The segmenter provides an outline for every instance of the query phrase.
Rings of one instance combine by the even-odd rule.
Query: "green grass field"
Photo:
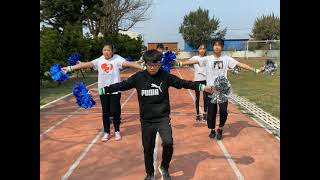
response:
[[[245,97],[256,104],[260,107],[274,116],[280,119],[280,59],[275,59],[276,63],[278,64],[278,68],[276,74],[272,76],[261,74],[257,75],[249,71],[244,70],[240,71],[240,73],[236,75],[228,72],[228,78],[230,81],[234,92],[239,95]],[[265,60],[253,59],[246,60],[244,59],[239,59],[239,61],[247,64],[251,66],[256,68],[260,67],[264,64]]]
[[[84,80],[79,72],[79,79],[75,78],[74,76],[61,84],[62,85],[58,85],[58,83],[54,81],[43,81],[42,87],[41,85],[40,88],[40,106],[50,102],[72,92],[73,87],[75,86],[77,82],[81,81],[85,83],[87,86],[95,82],[97,82],[97,73],[98,72],[94,71],[93,72],[83,73],[85,74],[85,78]]]

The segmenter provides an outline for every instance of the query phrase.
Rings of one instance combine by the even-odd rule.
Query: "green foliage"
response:
[[[48,72],[50,67],[54,64],[59,64],[63,66],[68,66],[68,60],[67,60],[71,53],[78,52],[80,53],[82,57],[81,61],[90,61],[96,58],[101,56],[102,52],[103,44],[107,41],[112,42],[115,46],[115,53],[120,55],[125,58],[129,56],[135,60],[139,59],[141,55],[141,51],[143,47],[143,42],[140,36],[137,40],[129,37],[128,35],[117,34],[101,37],[103,38],[91,38],[83,36],[76,25],[65,24],[66,25],[62,32],[61,32],[54,28],[46,27],[42,28],[40,32],[40,79],[51,79],[47,72]]]
[[[91,47],[90,52],[90,56],[91,58],[95,58],[101,56],[101,54],[104,42],[111,42],[114,44],[115,48],[115,54],[118,54],[125,58],[125,57],[129,57],[129,56],[135,60],[139,59],[141,55],[141,53],[143,46],[143,42],[140,36],[137,40],[129,37],[128,35],[119,34],[117,35],[108,35],[103,37],[91,39],[90,41]]]
[[[227,29],[224,29],[220,31],[216,31],[219,27],[220,21],[219,19],[214,17],[214,15],[211,19],[209,16],[209,11],[205,9],[201,9],[200,6],[196,11],[192,11],[187,15],[184,16],[184,18],[183,23],[179,26],[179,31],[182,35],[184,40],[189,43],[191,47],[196,48],[202,43],[206,43],[216,37],[224,38],[226,34]]]
[[[50,79],[50,76],[45,76],[45,72],[49,71],[49,68],[55,63],[62,64],[66,64],[65,60],[64,62],[65,56],[65,52],[61,43],[60,38],[61,35],[58,30],[52,28],[44,27],[40,32],[40,78],[43,79]]]
[[[280,40],[280,17],[275,16],[274,14],[269,14],[271,15],[264,15],[256,19],[254,23],[254,27],[253,28],[252,33],[250,36],[256,40]]]
[[[74,25],[80,22],[82,23],[85,19],[90,18],[95,19],[97,15],[103,14],[100,9],[103,4],[101,0],[41,0],[40,7],[40,22],[43,22],[52,26],[56,29],[63,28],[69,23],[72,25]]]
[[[86,60],[90,59],[90,52],[91,46],[89,40],[89,38],[83,36],[81,31],[78,30],[81,25],[72,25],[68,23],[64,28],[62,33],[61,34],[61,44],[64,50],[65,50],[66,55],[64,58],[66,62],[68,57],[71,53],[79,52],[81,55],[82,56],[81,61],[88,61]]]

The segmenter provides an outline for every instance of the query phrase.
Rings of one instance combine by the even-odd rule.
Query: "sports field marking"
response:
[[[78,112],[81,108],[80,106],[78,109],[72,112],[71,113],[71,114],[64,118],[60,121],[56,123],[56,124],[52,126],[44,132],[40,134],[40,141],[42,137],[49,132],[67,120]],[[73,94],[74,93],[71,93],[67,95],[60,98],[49,103],[42,106],[42,108],[40,106],[40,110],[45,107],[46,106],[47,106],[53,103],[57,102],[57,101],[67,97]],[[95,85],[97,82],[92,84],[88,86],[86,87],[89,87]],[[121,72],[124,72],[128,70],[129,69],[125,69]],[[98,97],[97,97],[93,99],[95,100],[96,101]]]
[[[218,144],[223,153],[231,167],[236,175],[238,180],[242,180],[244,179],[241,173],[237,167],[235,163],[230,155],[223,144],[221,140],[220,142],[218,139]],[[190,95],[194,102],[195,102],[195,98],[191,92],[191,91],[189,88],[188,91]],[[181,79],[183,79],[182,75],[181,74],[178,69],[176,69]],[[203,113],[202,107],[199,108],[201,113]]]
[[[67,116],[65,117],[54,125],[52,126],[44,132],[40,134],[40,141],[42,137],[44,137],[42,136],[46,134],[61,124],[77,113],[81,108],[80,106],[78,109]],[[94,98],[95,102],[97,99],[98,98]]]
[[[59,98],[48,103],[44,105],[40,106],[40,110],[50,105],[63,99],[72,95],[74,93],[70,93],[66,95]],[[90,87],[98,83],[96,82],[94,83],[93,83],[87,86],[88,87]]]
[[[67,180],[70,176],[80,163],[80,162],[87,154],[91,148],[97,141],[102,134],[103,132],[103,127],[96,136],[86,148],[78,158],[70,167],[68,170],[61,179],[62,180]],[[130,95],[129,95],[125,101],[121,106],[121,110],[123,108],[132,97],[135,94],[136,90],[133,90]]]
[[[40,106],[40,110],[50,105],[51,104],[52,104],[69,96],[73,94],[74,93],[70,93],[66,95],[59,98],[48,103],[44,105]],[[94,82],[96,83],[93,83],[87,86],[88,87],[90,87],[98,83],[99,82]],[[128,70],[129,69],[125,69],[120,72],[124,72]]]
[[[157,164],[157,152],[158,148],[156,147],[158,147],[159,137],[159,133],[157,132],[156,136],[156,140],[155,145],[153,157],[154,160],[153,164],[154,168],[154,177],[156,177],[157,167],[156,168]]]
[[[230,101],[231,103],[240,105],[240,106],[245,108],[250,112],[255,115],[258,119],[257,119],[253,117],[249,117],[252,119],[265,130],[269,133],[273,135],[274,135],[275,138],[280,141],[280,120],[274,117],[268,113],[264,111],[260,108],[255,105],[245,98],[237,95],[234,93],[232,93]],[[268,114],[268,117],[271,117],[272,121],[272,123],[269,123],[269,121],[263,120],[266,118],[261,119],[260,117],[262,117],[255,112],[257,111],[252,111],[252,108],[249,108],[248,107],[248,103],[250,107],[251,106],[255,106],[253,108],[255,109],[257,109],[264,114]],[[268,129],[269,126],[272,130],[277,132],[276,134]],[[194,69],[189,67],[188,69],[192,71],[194,71]],[[239,100],[240,98],[241,102],[246,102],[244,103],[238,103],[240,102]],[[242,112],[245,114],[247,113],[244,111],[240,111]],[[268,127],[266,127],[267,125]]]

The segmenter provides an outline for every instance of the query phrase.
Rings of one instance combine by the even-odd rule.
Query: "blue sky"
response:
[[[248,38],[255,19],[261,15],[273,13],[278,16],[280,16],[280,0],[219,0],[221,1],[213,0],[153,0],[153,4],[148,14],[150,20],[137,23],[130,31],[141,33],[144,39],[145,43],[150,42],[162,42],[166,41],[173,42],[178,42],[180,50],[184,48],[184,42],[181,35],[178,31],[180,25],[183,21],[183,17],[191,11],[195,11],[199,7],[209,10],[210,17],[215,16],[221,20],[220,28],[228,27],[226,38]]]

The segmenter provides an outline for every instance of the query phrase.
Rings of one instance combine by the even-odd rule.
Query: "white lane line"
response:
[[[157,152],[158,148],[156,147],[158,147],[159,137],[159,133],[157,132],[156,136],[156,140],[155,145],[153,157],[154,161],[153,165],[154,167],[154,177],[156,177],[157,167],[156,168],[157,164]]]
[[[237,167],[235,163],[230,155],[223,144],[221,140],[220,142],[218,139],[218,144],[223,153],[226,158],[228,162],[232,168],[237,177],[238,180],[242,180],[244,179],[241,173]],[[194,102],[195,102],[195,98],[191,92],[189,88],[188,91],[190,95]],[[183,79],[182,75],[181,74],[177,68],[177,71],[181,79]],[[202,107],[200,108],[199,108],[201,113],[203,113]]]
[[[96,142],[102,134],[103,132],[103,127],[101,130],[91,142],[82,153],[78,158],[70,167],[68,170],[61,179],[62,180],[67,180],[70,176],[80,163],[81,161],[87,154],[91,148]],[[124,107],[134,94],[135,94],[136,90],[133,90],[131,94],[130,95],[121,106],[121,110]]]
[[[76,168],[79,164],[80,162],[85,156],[89,151],[91,148],[96,142],[99,138],[103,132],[103,127],[100,132],[98,134],[93,140],[87,147],[76,161],[77,162],[74,162],[67,172],[61,179],[62,180],[67,180],[68,178]]]
[[[235,163],[232,159],[232,158],[226,149],[222,142],[223,141],[218,140],[217,142],[224,154],[224,155],[232,168],[236,175],[238,180],[244,180],[244,178],[237,167]]]
[[[266,131],[272,135],[278,140],[280,141],[280,137],[276,135],[271,131],[264,125],[260,122],[258,122],[260,121],[256,119],[253,117],[249,117],[253,120],[259,125]],[[242,107],[239,103],[237,103],[232,99],[231,98],[230,102],[236,105],[237,104],[241,106]],[[245,114],[248,113],[242,110],[239,110],[243,113]],[[195,70],[189,67],[188,69],[192,71],[193,71]]]
[[[67,120],[72,116],[78,112],[80,112],[78,111],[82,108],[80,107],[75,111],[73,112],[69,115],[61,120],[41,134],[40,135],[40,141],[43,136],[44,135],[46,134],[61,124]],[[92,86],[98,82],[94,83],[86,87]],[[99,98],[97,97],[93,99],[96,101]],[[127,69],[126,69],[121,72],[123,72],[127,71]],[[44,105],[45,106],[49,105],[49,102],[48,104]],[[50,102],[50,103],[54,103],[55,102]],[[72,94],[71,92],[70,94]],[[41,110],[41,107],[40,108]]]
[[[48,106],[49,105],[54,103],[67,97],[73,94],[74,93],[70,93],[66,95],[59,98],[44,105],[40,106],[40,110]],[[99,82],[95,82],[95,83],[89,85],[86,87],[90,87],[98,83]],[[124,72],[128,70],[129,69],[125,69],[120,72]]]
[[[76,111],[72,112],[72,113],[61,120],[54,125],[52,126],[44,132],[40,134],[40,141],[43,136],[44,135],[46,134],[61,124],[77,113],[81,108],[80,106]],[[98,98],[93,99],[96,101],[97,99]]]
[[[66,95],[59,98],[44,105],[40,106],[40,110],[54,103],[58,102],[58,101],[63,99],[72,95],[74,93],[70,93]],[[89,85],[86,87],[90,87],[98,83],[96,82],[94,83]]]

